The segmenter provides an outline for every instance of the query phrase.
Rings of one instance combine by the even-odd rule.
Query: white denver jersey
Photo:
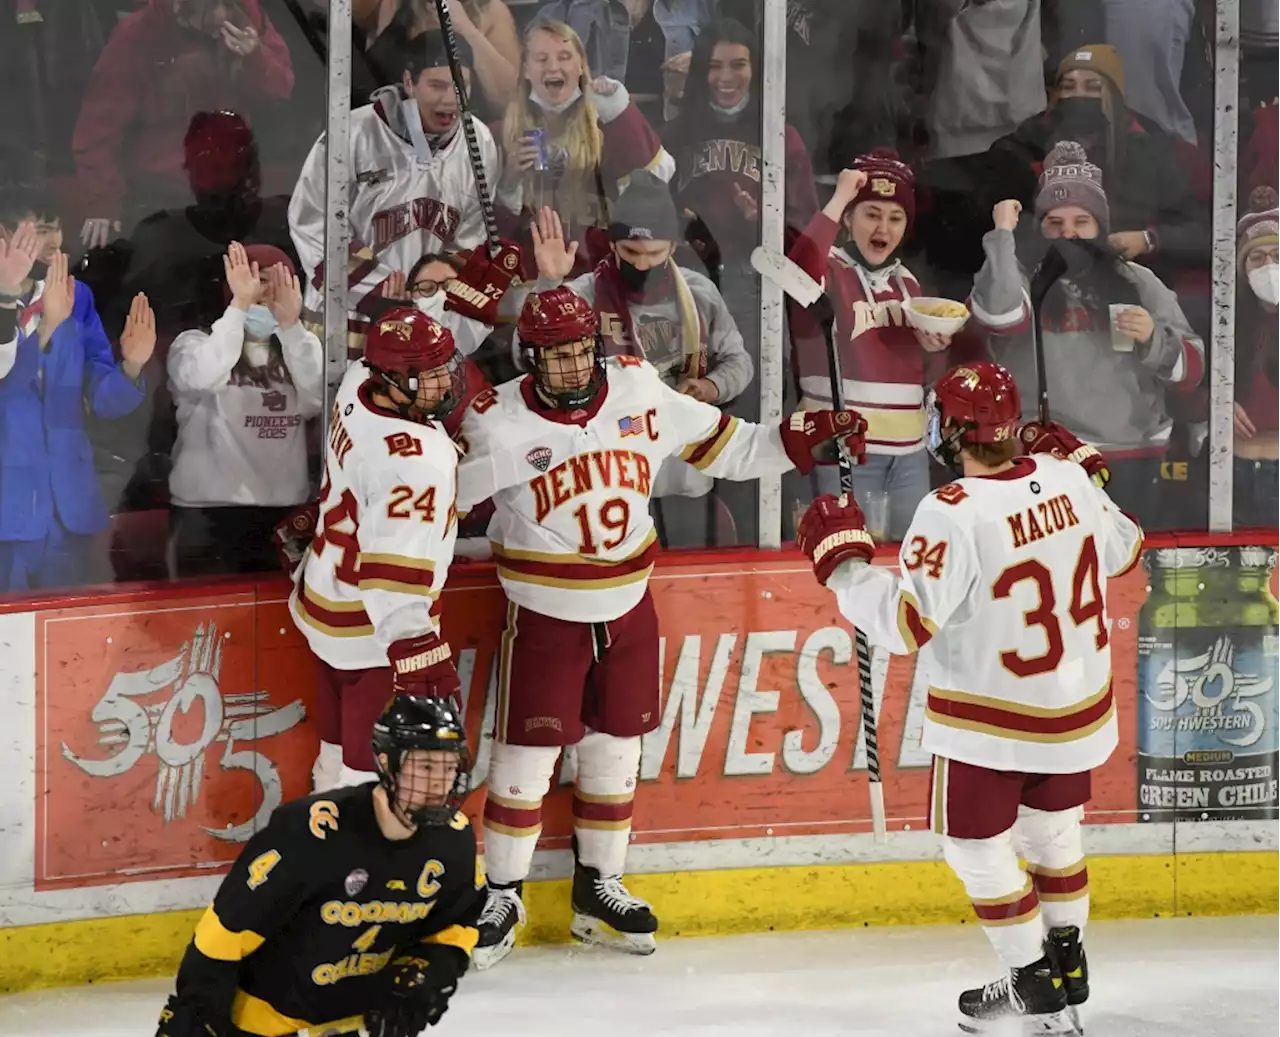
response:
[[[840,611],[872,641],[900,654],[918,651],[930,684],[922,744],[932,754],[986,768],[1037,773],[1075,773],[1103,764],[1117,744],[1106,594],[1107,578],[1125,573],[1139,561],[1143,533],[1075,463],[1040,455],[1016,459],[1012,469],[991,477],[964,478],[930,493],[920,504],[900,550],[900,575],[869,565],[842,565],[827,585],[837,594]]]
[[[743,480],[791,469],[778,429],[741,421],[666,386],[653,366],[632,357],[613,357],[605,361],[607,382],[591,411],[551,412],[539,404],[529,375],[480,394],[471,404],[461,429],[465,453],[459,468],[459,509],[463,512],[492,496],[496,511],[488,529],[499,577],[510,602],[541,614],[573,622],[606,622],[624,615],[642,600],[659,545],[648,509],[653,480],[665,458],[676,455],[712,477]]]
[[[484,240],[483,218],[461,126],[447,145],[423,159],[410,141],[392,129],[392,124],[405,132],[404,112],[394,110],[386,117],[380,104],[371,104],[351,112],[349,215],[351,237],[348,268],[349,310],[355,310],[371,290],[395,270],[407,272],[424,253],[469,249]],[[291,198],[288,214],[291,236],[306,272],[305,303],[309,311],[320,312],[323,300],[319,275],[324,259],[326,145],[322,135],[308,155]],[[489,186],[496,184],[499,171],[498,152],[489,129],[472,117]]]
[[[438,630],[437,603],[453,554],[457,531],[456,490],[458,448],[439,424],[412,422],[377,407],[371,399],[368,369],[361,361],[350,366],[338,391],[331,419],[318,528],[290,601],[292,616],[317,656],[338,670],[388,666],[387,647],[396,640]]]

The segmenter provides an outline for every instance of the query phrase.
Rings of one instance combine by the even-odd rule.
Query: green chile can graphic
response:
[[[1280,609],[1270,589],[1270,575],[1276,564],[1276,549],[1267,547],[1161,549],[1146,553],[1151,589],[1140,616],[1138,638],[1138,761],[1139,815],[1143,821],[1271,819],[1279,817],[1278,768],[1280,761],[1280,647],[1276,630]]]

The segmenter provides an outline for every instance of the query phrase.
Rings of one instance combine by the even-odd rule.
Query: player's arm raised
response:
[[[389,995],[378,1010],[375,1022],[381,1026],[381,1032],[392,1034],[415,1034],[439,1022],[471,961],[471,955],[479,939],[478,922],[487,898],[487,885],[478,858],[474,831],[461,811],[450,824],[449,848],[441,869],[423,873],[425,881],[438,882],[441,888],[434,894],[434,909],[412,942],[388,967]],[[427,867],[441,862],[434,859]]]
[[[679,393],[660,383],[660,422],[673,429],[679,457],[709,476],[733,480],[746,480],[785,472],[794,467],[804,475],[820,464],[836,464],[841,452],[858,459],[864,454],[866,422],[854,411],[819,410],[798,412],[783,419],[779,426],[759,425],[730,416],[711,405]]]
[[[943,508],[926,497],[907,533],[900,552],[900,575],[870,564],[875,546],[865,527],[865,519],[855,500],[849,495],[817,497],[801,521],[797,535],[798,546],[811,558],[817,579],[835,593],[841,613],[873,642],[896,654],[912,653],[924,646],[964,600],[978,573],[970,539]]]
[[[436,606],[452,552],[457,523],[456,494],[456,467],[437,441],[440,435],[425,427],[421,435],[399,432],[387,437],[382,447],[388,452],[387,463],[366,469],[359,529],[359,586],[364,606],[372,621],[376,640],[387,648],[396,692],[446,698],[459,695],[460,687],[448,644],[439,638]]]
[[[310,837],[294,830],[292,815],[286,811],[277,811],[264,829],[249,840],[222,883],[214,899],[201,918],[179,968],[175,992],[162,1011],[157,1037],[220,1037],[231,1032],[232,1007],[238,988],[240,965],[293,916],[306,891],[305,870],[314,863],[314,848],[307,845]]]

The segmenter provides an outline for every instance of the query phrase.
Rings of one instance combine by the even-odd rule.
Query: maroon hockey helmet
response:
[[[928,395],[926,402],[926,444],[932,456],[942,464],[954,470],[958,464],[960,448],[967,444],[996,444],[1014,439],[1021,414],[1020,394],[1013,377],[1008,370],[990,361],[980,361],[953,368],[940,378]]]
[[[567,287],[562,286],[538,293],[531,293],[526,300],[517,322],[517,331],[526,363],[531,368],[539,393],[560,410],[584,407],[595,397],[604,381],[603,352],[598,336],[599,320],[591,304]],[[579,360],[588,358],[591,370],[590,378],[582,385],[575,384],[583,367]],[[559,347],[578,346],[576,350]]]
[[[367,337],[364,359],[376,378],[382,382],[384,392],[394,385],[409,401],[397,404],[396,408],[406,417],[416,421],[425,418],[443,420],[457,406],[466,389],[462,358],[457,352],[452,334],[447,328],[415,307],[403,306],[389,310],[374,322]],[[420,378],[442,368],[449,378],[450,389],[429,407],[421,407],[417,402]]]

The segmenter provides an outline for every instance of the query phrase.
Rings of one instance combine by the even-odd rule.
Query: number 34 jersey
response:
[[[351,365],[339,389],[331,418],[317,530],[290,602],[292,615],[316,655],[334,668],[348,670],[388,666],[386,651],[390,642],[438,629],[438,599],[453,555],[457,531],[456,488],[458,449],[440,425],[410,421],[377,405],[372,398],[368,370],[362,362]]]
[[[530,376],[484,392],[473,401],[462,426],[464,456],[459,468],[459,508],[463,512],[492,496],[496,511],[488,529],[500,580],[510,602],[543,615],[572,622],[608,622],[632,610],[643,597],[658,548],[648,505],[653,481],[664,459],[675,455],[712,477],[743,480],[792,468],[777,429],[741,421],[666,386],[649,363],[625,356],[606,360],[606,383],[589,408],[573,412],[549,409],[537,398]]]
[[[1125,573],[1139,561],[1142,532],[1076,464],[1044,455],[1018,458],[1011,469],[990,477],[964,478],[932,492],[920,504],[900,550],[900,575],[868,565],[843,565],[827,585],[836,592],[841,612],[873,641],[896,653],[919,652],[929,685],[922,744],[932,754],[986,768],[1037,773],[1075,773],[1103,764],[1117,744],[1118,732],[1112,688],[1107,578]]]

